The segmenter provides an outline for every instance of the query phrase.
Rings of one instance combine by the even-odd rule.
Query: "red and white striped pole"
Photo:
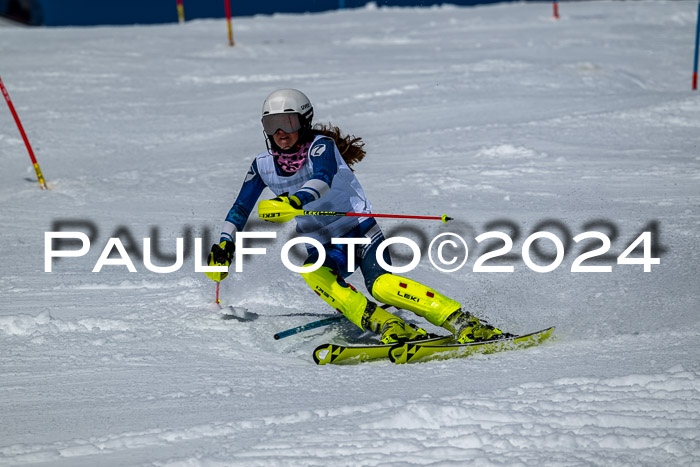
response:
[[[227,20],[228,33],[229,43],[230,46],[234,46],[233,31],[232,29],[231,14],[230,0],[224,0],[225,7],[225,11]]]
[[[27,149],[32,162],[40,185],[42,189],[49,189],[45,181],[38,163],[18,115],[8,93],[0,77],[0,89],[4,97],[13,116],[20,133]]]

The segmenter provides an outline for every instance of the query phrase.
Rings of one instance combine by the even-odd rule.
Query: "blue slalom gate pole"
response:
[[[280,332],[274,335],[274,339],[277,340],[299,333],[312,329],[329,325],[344,318],[344,315],[339,315],[313,322]]]

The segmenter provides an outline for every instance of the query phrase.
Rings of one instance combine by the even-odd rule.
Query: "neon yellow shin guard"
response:
[[[315,271],[308,273],[300,273],[308,285],[327,303],[332,307],[340,312],[350,321],[362,329],[362,316],[367,306],[368,300],[363,294],[348,286],[341,285],[338,281],[338,278],[329,267],[322,267]]]
[[[412,311],[437,326],[441,326],[450,315],[462,307],[459,303],[420,283],[406,278],[389,274],[383,274],[375,281],[372,288],[372,295],[378,300],[384,303]]]

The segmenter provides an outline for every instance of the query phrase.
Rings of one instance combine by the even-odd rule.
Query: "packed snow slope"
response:
[[[182,25],[48,29],[0,27],[0,72],[29,136],[51,190],[40,190],[19,133],[3,103],[0,113],[0,465],[160,465],[700,465],[700,334],[699,317],[700,94],[690,91],[697,1],[667,2],[561,2],[559,22],[551,19],[551,3],[415,9],[374,8],[309,15],[278,15],[234,20],[236,47],[228,47],[224,21],[196,21]],[[252,218],[248,230],[278,233],[277,238],[250,244],[268,252],[246,259],[243,270],[222,281],[221,300],[261,315],[249,323],[222,319],[214,301],[215,285],[194,268],[193,239],[204,237],[205,251],[217,235],[254,155],[265,149],[259,115],[264,96],[282,86],[303,89],[314,102],[317,118],[364,138],[368,155],[355,169],[377,213],[453,216],[453,223],[383,220],[386,235],[410,237],[422,247],[422,261],[408,276],[437,288],[504,330],[519,333],[556,325],[556,338],[536,348],[457,360],[398,366],[387,361],[351,366],[315,366],[310,353],[319,343],[373,339],[347,323],[275,341],[273,333],[334,314],[280,259],[281,246],[294,235],[293,224],[271,225]],[[465,267],[449,274],[429,263],[427,243],[447,231],[463,237],[471,250]],[[522,256],[527,237],[544,230],[560,238],[565,255],[553,272],[535,272]],[[77,230],[91,235],[90,251],[82,257],[54,259],[45,273],[45,232]],[[484,266],[513,266],[513,272],[474,272],[478,258],[505,245],[501,240],[474,240],[490,230],[508,234],[514,242],[506,257],[486,260]],[[180,270],[162,275],[145,267],[143,238],[153,238],[156,266],[173,265],[179,236],[188,252]],[[584,261],[581,266],[610,266],[610,272],[571,272],[578,256],[604,246],[603,240],[572,238],[594,230],[611,239],[606,255]],[[120,238],[136,271],[109,263],[92,272],[111,236]],[[649,255],[661,264],[616,264],[618,256],[646,230]],[[554,242],[544,238],[525,248],[537,266],[554,263]],[[409,263],[408,247],[396,248],[396,265]],[[459,252],[448,244],[442,251],[447,260]],[[348,279],[363,291],[360,274]],[[405,319],[426,323],[403,311]]]

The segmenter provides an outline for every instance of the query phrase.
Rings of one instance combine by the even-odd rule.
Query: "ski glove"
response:
[[[225,265],[229,265],[232,261],[235,250],[235,244],[230,241],[223,241],[218,244],[213,244],[210,254],[208,258],[208,263],[210,266]]]
[[[302,204],[299,198],[293,195],[289,197],[288,193],[285,193],[273,199],[260,201],[258,208],[258,214],[261,219],[272,222],[278,223],[282,223],[290,221],[299,214]]]
[[[283,202],[290,205],[291,206],[296,209],[300,209],[302,208],[302,204],[300,200],[297,196],[291,195],[293,196],[288,196],[288,193],[286,193],[273,199],[273,201],[278,201]]]
[[[235,244],[230,241],[222,241],[221,243],[212,245],[212,249],[208,257],[208,266],[230,266],[235,250]],[[206,272],[205,274],[211,279],[218,282],[224,279],[229,274],[226,272]]]

